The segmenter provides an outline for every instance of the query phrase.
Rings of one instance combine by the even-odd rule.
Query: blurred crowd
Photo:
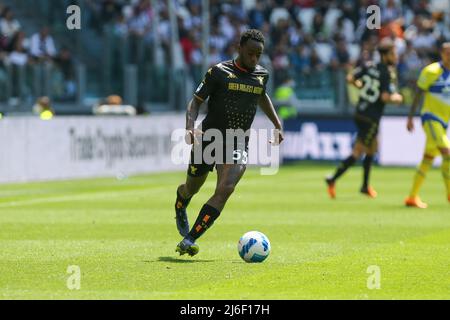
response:
[[[436,0],[232,0],[209,0],[210,34],[208,64],[211,65],[234,57],[240,34],[249,27],[261,30],[266,38],[266,52],[261,62],[264,66],[270,64],[273,70],[273,85],[277,86],[289,79],[301,80],[328,79],[338,70],[346,71],[367,60],[377,60],[376,46],[383,37],[390,37],[395,41],[400,55],[399,72],[400,85],[407,86],[415,81],[422,66],[438,59],[438,45],[441,41],[450,40],[450,1]],[[56,9],[56,4],[51,7],[58,14],[66,4],[75,3],[82,5],[83,28],[90,29],[82,33],[87,40],[100,41],[106,30],[113,35],[145,43],[145,51],[140,51],[139,57],[151,62],[155,53],[166,59],[166,65],[170,63],[171,27],[168,0],[60,0],[62,4]],[[52,66],[57,71],[52,92],[59,87],[59,97],[76,97],[75,61],[84,57],[73,57],[73,51],[59,45],[53,36],[51,27],[42,26],[32,29],[33,23],[17,20],[14,10],[2,4],[0,0],[0,83],[12,82],[12,95],[18,95],[18,72],[10,72],[22,67],[29,69],[34,66]],[[178,27],[177,33],[185,64],[196,83],[202,78],[201,67],[205,59],[202,53],[202,0],[172,0]],[[374,4],[381,8],[380,28],[371,30],[365,26],[370,15],[365,8]],[[121,79],[119,72],[122,61],[114,55],[115,79]],[[162,50],[153,50],[156,33]],[[59,27],[58,40],[63,41],[64,31]],[[57,14],[47,20],[51,23],[59,18]],[[139,56],[131,51],[136,50],[132,44],[130,57]],[[105,46],[99,45],[94,50],[103,50]],[[90,42],[83,41],[84,46],[89,46]]]
[[[0,68],[4,75],[8,73],[6,69],[11,70],[8,80],[12,82],[13,86],[13,98],[19,95],[17,91],[18,87],[18,68],[25,68],[35,65],[53,66],[59,71],[60,79],[57,80],[62,84],[60,97],[73,98],[75,94],[74,66],[71,51],[67,48],[62,48],[58,50],[54,39],[48,26],[43,26],[38,30],[29,34],[24,31],[22,26],[22,22],[16,19],[13,9],[0,3]]]
[[[400,57],[399,72],[401,82],[408,82],[415,77],[421,67],[438,58],[437,49],[439,41],[450,40],[450,2],[440,0],[352,0],[230,0],[226,1],[210,0],[210,25],[211,31],[209,65],[232,58],[239,35],[244,29],[253,28],[262,30],[266,37],[266,49],[276,75],[317,73],[323,70],[345,69],[369,59],[377,59],[375,46],[383,37],[391,37],[396,43]],[[159,22],[157,30],[163,46],[167,48],[170,37],[170,25],[167,1],[157,1],[158,6],[153,9],[151,0],[88,0],[89,6],[94,14],[92,19],[98,28],[109,24],[115,34],[120,36],[129,35],[140,37],[148,43],[152,42],[152,21],[157,15]],[[202,0],[177,0],[176,5],[180,41],[184,54],[185,63],[190,66],[200,65],[203,61],[201,50],[202,20]],[[379,5],[381,9],[381,28],[370,30],[365,26],[368,16],[366,8],[373,4]]]

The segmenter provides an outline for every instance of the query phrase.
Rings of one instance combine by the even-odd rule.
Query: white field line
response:
[[[34,199],[20,200],[2,203],[0,203],[0,208],[5,208],[23,206],[36,204],[51,203],[67,202],[72,201],[95,200],[117,198],[117,199],[129,196],[141,195],[146,194],[151,195],[153,191],[167,190],[167,186],[164,187],[148,188],[130,191],[121,191],[95,192],[86,194],[67,196],[61,196],[41,198]]]

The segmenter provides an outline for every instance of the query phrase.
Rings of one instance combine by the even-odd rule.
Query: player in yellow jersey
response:
[[[406,206],[421,208],[427,208],[427,204],[423,202],[418,195],[419,191],[432,164],[435,157],[439,155],[443,156],[442,173],[446,188],[448,201],[450,202],[450,141],[446,133],[450,118],[450,42],[445,42],[441,48],[441,61],[428,65],[423,69],[417,82],[418,89],[414,99],[408,119],[407,128],[411,133],[414,129],[413,117],[420,101],[424,98],[421,114],[422,122],[426,137],[426,143],[424,156],[415,176],[413,186],[410,195],[405,201]]]

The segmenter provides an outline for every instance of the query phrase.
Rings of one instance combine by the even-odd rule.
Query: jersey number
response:
[[[242,164],[246,165],[248,161],[248,154],[246,151],[242,150],[235,150],[233,153],[233,160],[236,161],[240,162]]]
[[[371,103],[375,103],[378,99],[380,95],[380,81],[377,79],[372,78],[368,75],[364,75],[362,78],[364,85],[362,89],[360,91],[360,97]]]

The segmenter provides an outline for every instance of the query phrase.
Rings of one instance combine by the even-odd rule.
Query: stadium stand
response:
[[[171,25],[168,2],[159,0],[88,0],[51,2],[43,0],[33,1],[1,1],[2,16],[0,22],[1,40],[0,99],[3,110],[30,110],[31,102],[40,96],[50,96],[55,103],[55,109],[64,113],[63,103],[72,103],[75,107],[66,112],[89,112],[93,102],[112,94],[120,95],[143,111],[183,109],[185,101],[202,77],[202,0],[175,0],[177,34],[183,58],[181,70],[171,63]],[[375,44],[383,37],[394,38],[400,54],[399,75],[404,94],[410,96],[411,86],[420,69],[437,57],[437,43],[450,39],[450,21],[449,6],[440,1],[410,0],[406,1],[388,0],[377,1],[367,0],[352,1],[348,0],[234,0],[226,1],[210,0],[210,14],[209,65],[232,58],[238,34],[249,27],[263,30],[267,40],[264,62],[273,72],[269,93],[273,91],[288,76],[296,80],[296,95],[302,102],[301,110],[319,113],[349,113],[346,87],[338,84],[347,70],[367,59],[376,59]],[[65,9],[71,2],[82,6],[83,27],[81,31],[69,32],[65,27]],[[366,28],[367,7],[373,4],[381,5],[381,30],[370,30]],[[38,47],[39,31],[50,34],[46,61],[40,61],[33,52]],[[36,20],[36,14],[47,19]],[[136,92],[127,92],[135,87]],[[48,31],[41,29],[48,26]]]

